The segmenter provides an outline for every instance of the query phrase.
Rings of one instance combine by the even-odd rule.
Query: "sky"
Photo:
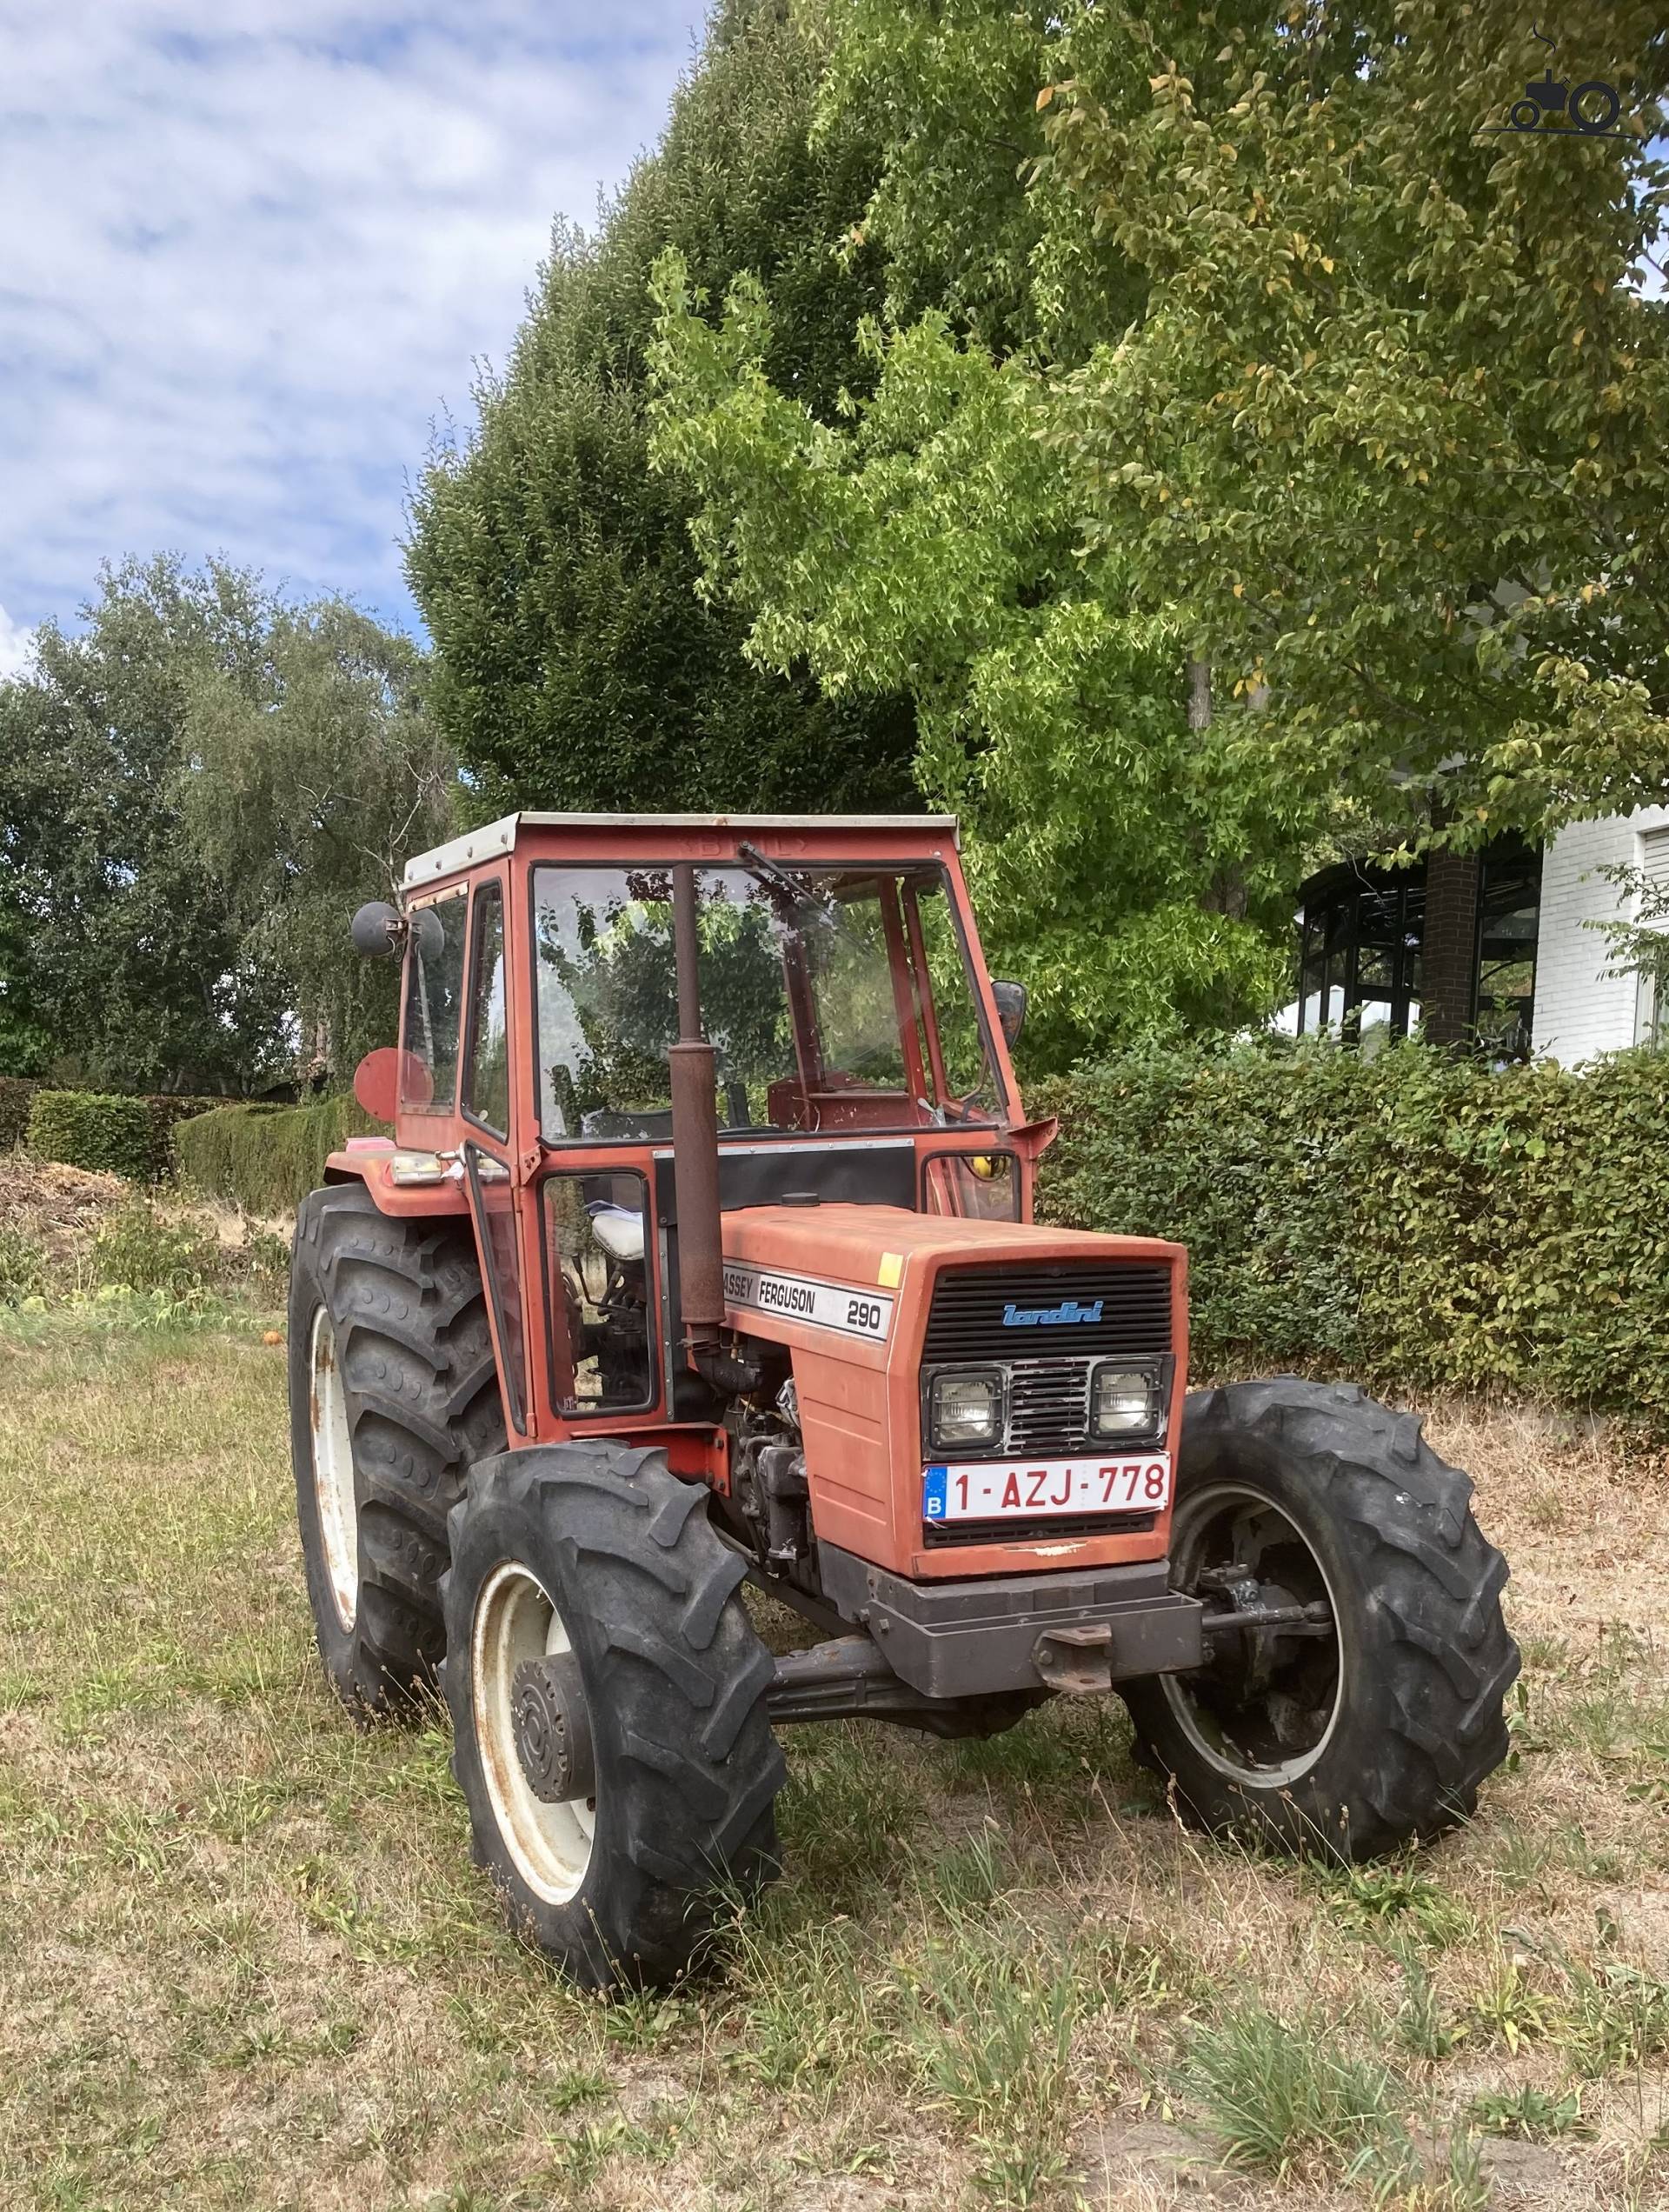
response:
[[[598,200],[655,141],[706,13],[702,0],[22,0],[0,12],[0,675],[23,663],[32,626],[50,616],[71,627],[103,559],[171,550],[193,561],[220,552],[304,597],[341,590],[398,627],[421,629],[400,570],[404,496],[444,415],[467,428],[475,363],[503,360],[558,214],[591,226]]]

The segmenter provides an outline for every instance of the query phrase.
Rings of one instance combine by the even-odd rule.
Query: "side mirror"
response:
[[[994,979],[991,986],[1003,1036],[1011,1050],[1018,1042],[1023,1027],[1028,996],[1027,987],[1019,982]]]
[[[354,949],[367,957],[393,957],[402,950],[407,923],[396,909],[385,902],[370,902],[362,905],[353,916],[349,929]]]

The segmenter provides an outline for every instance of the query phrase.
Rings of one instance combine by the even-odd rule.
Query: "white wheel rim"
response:
[[[1227,1756],[1203,1718],[1185,1676],[1166,1674],[1158,1677],[1163,1695],[1181,1729],[1196,1751],[1216,1773],[1241,1785],[1269,1789],[1288,1789],[1320,1761],[1337,1728],[1343,1702],[1347,1655],[1340,1607],[1324,1565],[1289,1515],[1253,1484],[1230,1481],[1195,1492],[1176,1513],[1172,1529],[1172,1569],[1187,1588],[1190,1538],[1203,1531],[1215,1512],[1240,1499],[1284,1522],[1307,1554],[1320,1581],[1333,1614],[1336,1675],[1331,1707],[1320,1736],[1309,1748],[1284,1761],[1268,1762]]]
[[[322,1305],[316,1312],[311,1331],[309,1403],[313,1481],[321,1548],[335,1608],[342,1629],[351,1629],[356,1616],[359,1576],[357,1516],[351,1442],[345,1397],[332,1327]]]
[[[534,1893],[547,1902],[563,1903],[577,1894],[591,1861],[596,1813],[595,1797],[548,1803],[535,1796],[525,1775],[514,1736],[512,1682],[523,1661],[571,1651],[571,1641],[555,1604],[533,1573],[516,1561],[505,1561],[495,1569],[476,1598],[472,1632],[473,1716],[483,1778],[499,1832],[518,1874]]]

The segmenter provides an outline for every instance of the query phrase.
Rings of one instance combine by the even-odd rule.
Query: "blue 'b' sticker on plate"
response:
[[[945,1518],[947,1506],[948,1468],[944,1465],[933,1465],[924,1469],[924,1518],[930,1520]]]

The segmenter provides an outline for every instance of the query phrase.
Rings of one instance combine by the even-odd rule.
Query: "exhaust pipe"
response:
[[[685,1346],[692,1363],[703,1373],[719,1358],[723,1318],[715,1058],[713,1045],[703,1036],[701,1008],[696,890],[694,866],[680,863],[673,868],[673,915],[679,1011],[679,1042],[669,1049],[673,1144],[677,1213],[679,1296]]]

